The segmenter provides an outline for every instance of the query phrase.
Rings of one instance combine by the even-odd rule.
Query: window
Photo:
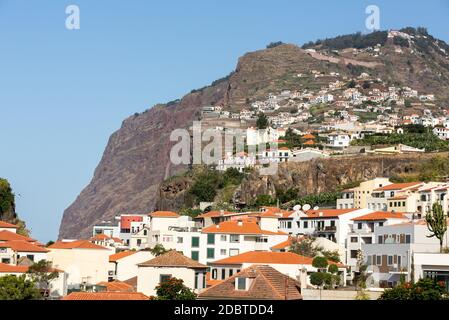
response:
[[[307,229],[308,227],[308,221],[304,221],[304,229]]]
[[[389,255],[387,260],[387,264],[390,266],[393,265],[393,256],[391,256]]]
[[[378,255],[376,257],[376,265],[380,266],[381,264],[382,266],[382,256]]]
[[[210,259],[214,259],[215,257],[215,253],[214,248],[207,248],[207,258]]]
[[[215,234],[208,234],[207,237],[207,244],[215,244]]]
[[[359,230],[362,229],[362,225],[363,227],[362,223],[358,223],[358,228]]]
[[[28,255],[26,256],[29,260],[34,261],[34,255]]]
[[[196,261],[200,260],[199,259],[199,252],[197,251],[192,251],[191,254],[191,259],[192,259]]]
[[[351,243],[357,243],[358,241],[358,237],[351,237]]]
[[[183,243],[183,237],[177,237],[177,243]]]
[[[402,257],[401,256],[397,256],[397,263],[398,267],[401,267],[401,259]]]
[[[166,282],[173,276],[170,274],[161,274],[160,277],[160,281],[158,282],[162,283]]]
[[[237,278],[237,290],[246,290],[246,278]]]
[[[378,244],[382,244],[383,242],[383,237],[384,236],[380,235],[378,237]]]
[[[331,228],[332,227],[335,227],[335,222],[333,219],[330,223]]]
[[[385,224],[383,222],[379,222],[379,227],[381,227]]]
[[[239,255],[239,249],[229,249],[229,256],[234,256]]]
[[[143,232],[143,235],[146,236],[147,236],[147,232],[146,228]]]
[[[402,202],[402,206],[405,207],[406,206],[406,202],[404,202],[406,201]]]
[[[195,273],[194,288],[197,289],[198,289],[198,281],[199,273]]]
[[[211,273],[212,279],[216,280],[217,278],[217,269],[212,269],[212,275]]]
[[[10,264],[10,259],[8,258],[2,258],[1,262],[4,264]]]
[[[287,228],[290,229],[292,228],[292,222],[288,221],[290,222],[287,222]]]
[[[192,237],[191,240],[191,246],[195,248],[198,248],[199,246],[199,237]]]
[[[353,259],[357,259],[357,254],[358,250],[351,250],[350,253],[351,258]]]
[[[225,280],[226,276],[226,269],[221,269],[221,279],[224,280]]]
[[[220,249],[220,255],[226,255],[226,249]]]
[[[137,246],[140,246],[141,244],[141,239],[137,239]]]
[[[407,244],[411,243],[411,235],[409,234],[408,233],[405,237],[405,241]]]
[[[239,241],[239,235],[230,235],[230,242],[233,243],[238,243]]]

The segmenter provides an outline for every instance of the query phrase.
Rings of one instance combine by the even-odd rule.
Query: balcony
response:
[[[336,231],[336,226],[320,226],[315,229],[316,234],[317,233],[335,233]]]

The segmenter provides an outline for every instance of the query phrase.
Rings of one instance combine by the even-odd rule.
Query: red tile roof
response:
[[[25,273],[27,272],[29,267],[27,266],[19,266],[6,264],[0,263],[0,273]]]
[[[107,290],[105,291],[110,292],[134,292],[134,288],[132,285],[116,280],[115,281],[109,282],[101,282],[96,285],[101,286],[107,287],[106,288]]]
[[[213,218],[222,216],[221,212],[219,211],[209,211],[211,212],[204,213],[200,215],[199,215],[195,218],[204,218],[208,217],[209,218]],[[235,214],[239,214],[234,212],[223,211],[223,216]]]
[[[269,266],[263,265],[255,265],[241,271],[237,274],[205,290],[199,294],[200,298],[226,299],[271,300],[301,300],[300,288],[298,282]],[[252,282],[246,290],[236,290],[235,282],[237,278],[246,278]]]
[[[62,300],[150,300],[150,298],[142,293],[136,292],[73,292],[63,298]]]
[[[90,239],[90,240],[95,241],[101,241],[110,239],[112,238],[107,235],[103,234],[97,234],[91,238]]]
[[[305,145],[315,145],[315,142],[313,140],[309,140],[303,143]]]
[[[121,216],[120,223],[120,228],[123,229],[131,229],[131,223],[134,222],[142,222],[143,220],[143,216],[139,216],[138,215],[134,216]]]
[[[283,242],[277,244],[271,247],[270,249],[274,250],[278,250],[285,249],[291,246],[292,244],[292,240],[290,237],[289,239]]]
[[[306,212],[307,217],[303,217],[307,219],[310,218],[334,218],[347,213],[352,212],[358,210],[356,209],[320,209],[318,210],[310,210]]]
[[[148,215],[154,218],[156,217],[161,218],[176,218],[180,216],[180,215],[174,212],[170,211],[158,211],[151,213]]]
[[[287,234],[281,231],[275,232],[264,230],[261,229],[259,225],[255,222],[249,221],[225,221],[217,225],[213,225],[209,227],[202,229],[202,233],[206,233],[229,234],[254,234],[275,235],[285,235]]]
[[[36,242],[36,240],[30,238],[13,232],[5,230],[1,231],[0,232],[0,241],[6,241],[19,240],[32,242]]]
[[[19,240],[14,240],[12,241],[8,241],[0,243],[0,247],[4,247],[2,248],[8,247],[17,252],[48,252],[49,250],[33,244],[27,241]]]
[[[48,247],[50,249],[93,249],[104,250],[108,250],[108,249],[102,246],[91,243],[89,240],[76,240],[78,241],[66,242],[59,241],[53,244]]]
[[[401,190],[413,187],[422,184],[422,182],[410,182],[408,183],[395,183],[385,186],[376,189],[373,191],[386,191],[397,190]]]
[[[15,224],[8,223],[4,221],[0,221],[0,228],[9,228],[18,229],[18,226],[14,225]]]
[[[301,137],[304,139],[308,139],[306,140],[315,139],[315,136],[311,134],[306,134]]]
[[[138,251],[122,251],[117,253],[116,253],[109,256],[109,262],[116,262],[121,259],[127,257],[136,253]]]
[[[208,267],[200,263],[183,255],[183,254],[178,252],[174,250],[171,250],[164,254],[158,256],[148,261],[138,264],[139,267],[176,267],[195,268],[204,269]]]
[[[406,219],[408,218],[401,213],[391,212],[385,212],[379,211],[381,212],[375,212],[368,214],[355,218],[351,219],[354,221],[373,221],[378,220],[397,219]]]

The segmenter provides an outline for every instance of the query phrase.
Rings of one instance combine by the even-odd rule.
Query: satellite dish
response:
[[[312,209],[315,210],[319,210],[319,208],[320,207],[316,206]]]
[[[306,204],[302,206],[303,211],[307,211],[311,209],[311,205],[307,204]]]
[[[293,208],[294,211],[298,211],[301,210],[301,205],[295,205]]]

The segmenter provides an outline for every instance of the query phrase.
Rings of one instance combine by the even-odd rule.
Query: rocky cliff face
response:
[[[277,47],[250,53],[240,58],[235,72],[230,76],[214,83],[212,85],[187,95],[179,101],[165,105],[159,105],[142,114],[132,116],[124,121],[122,127],[111,136],[101,161],[95,171],[92,181],[80,194],[73,204],[65,210],[61,223],[59,237],[64,238],[86,237],[91,235],[91,228],[96,223],[113,218],[116,214],[127,213],[145,213],[154,209],[163,192],[159,190],[160,184],[169,177],[185,169],[183,166],[173,166],[168,159],[172,143],[168,140],[172,129],[191,127],[192,121],[199,119],[201,107],[207,105],[220,105],[229,110],[238,110],[257,99],[264,99],[271,92],[315,86],[319,89],[322,84],[318,80],[313,83],[299,83],[296,74],[315,70],[328,73],[334,71],[344,76],[351,75],[354,68],[342,60],[331,61],[312,56],[302,49],[294,45],[282,45]],[[299,186],[304,194],[326,190],[335,183],[342,184],[345,180],[370,178],[397,170],[406,170],[415,160],[409,162],[393,159],[382,169],[381,159],[359,158],[357,166],[352,166],[353,162],[337,159],[299,164],[280,168],[279,176],[268,178],[251,177],[236,196],[247,199],[257,193],[272,193],[276,184],[286,183]],[[396,55],[394,47],[386,48],[384,54],[375,66],[370,66],[371,73],[393,82],[411,86],[415,85],[442,98],[449,96],[449,65],[444,55],[430,53],[418,54],[410,49],[404,49],[404,53]],[[173,197],[160,202],[165,207],[178,207],[181,200],[176,196],[178,187],[172,190]]]

